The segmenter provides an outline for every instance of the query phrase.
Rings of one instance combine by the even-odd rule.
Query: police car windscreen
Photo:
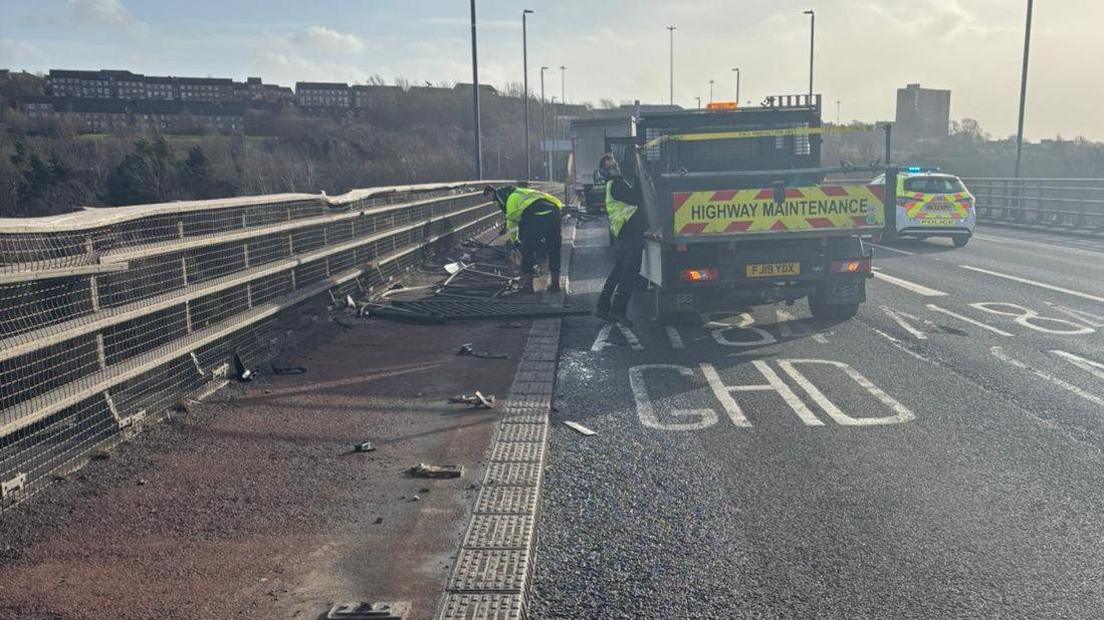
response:
[[[905,180],[904,185],[904,190],[910,192],[931,193],[936,194],[955,193],[963,191],[961,183],[957,179],[949,177],[913,177]]]

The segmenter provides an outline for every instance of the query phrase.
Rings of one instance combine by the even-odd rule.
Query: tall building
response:
[[[917,82],[897,90],[896,115],[896,130],[911,137],[922,138],[934,138],[948,136],[950,117],[950,90],[929,89],[921,88]]]
[[[302,107],[328,107],[348,108],[352,105],[351,89],[347,83],[297,82],[295,86],[295,92],[298,105]]]

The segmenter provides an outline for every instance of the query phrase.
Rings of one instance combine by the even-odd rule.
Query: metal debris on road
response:
[[[478,352],[474,350],[472,343],[467,343],[460,346],[456,354],[458,356],[466,356],[484,359],[509,359],[509,355],[505,353],[496,353]]]
[[[401,620],[410,612],[411,606],[406,602],[344,602],[334,604],[325,616],[326,620]]]
[[[572,421],[564,421],[563,423],[570,428],[586,436],[591,436],[596,434],[596,431],[590,429],[582,425]]]
[[[376,450],[375,446],[369,441],[364,441],[366,442],[359,443],[354,446],[354,452],[370,452]]]
[[[448,402],[456,404],[467,404],[475,408],[482,408],[489,409],[493,408],[495,400],[495,395],[483,395],[480,391],[476,391],[473,395],[460,395],[450,398]]]
[[[410,472],[412,476],[420,478],[432,478],[436,479],[455,478],[461,477],[463,473],[463,465],[432,465],[424,463],[420,463],[416,466],[411,468]]]

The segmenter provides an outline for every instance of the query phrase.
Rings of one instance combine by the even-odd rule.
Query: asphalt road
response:
[[[878,277],[868,283],[868,301],[851,321],[830,325],[812,321],[805,304],[756,308],[747,318],[736,312],[668,330],[640,320],[628,334],[588,317],[567,318],[540,515],[531,615],[536,617],[913,616],[1102,617],[1104,606],[1104,242],[983,226],[969,246],[955,250],[948,241],[904,242],[875,252]],[[593,300],[610,259],[601,222],[580,229],[571,274],[573,292]],[[574,420],[598,432],[588,438],[559,423]]]

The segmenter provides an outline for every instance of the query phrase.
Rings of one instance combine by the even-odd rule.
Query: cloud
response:
[[[91,26],[124,29],[131,29],[142,25],[119,0],[67,0],[60,13],[56,16],[58,21],[68,25],[87,27]]]
[[[340,54],[359,53],[364,50],[364,44],[362,40],[353,34],[342,33],[322,26],[312,26],[301,32],[293,35],[289,38],[295,46],[309,53],[334,54]]]
[[[41,49],[31,43],[24,41],[8,39],[0,39],[0,56],[11,68],[24,67],[34,65],[42,61],[45,55]]]

